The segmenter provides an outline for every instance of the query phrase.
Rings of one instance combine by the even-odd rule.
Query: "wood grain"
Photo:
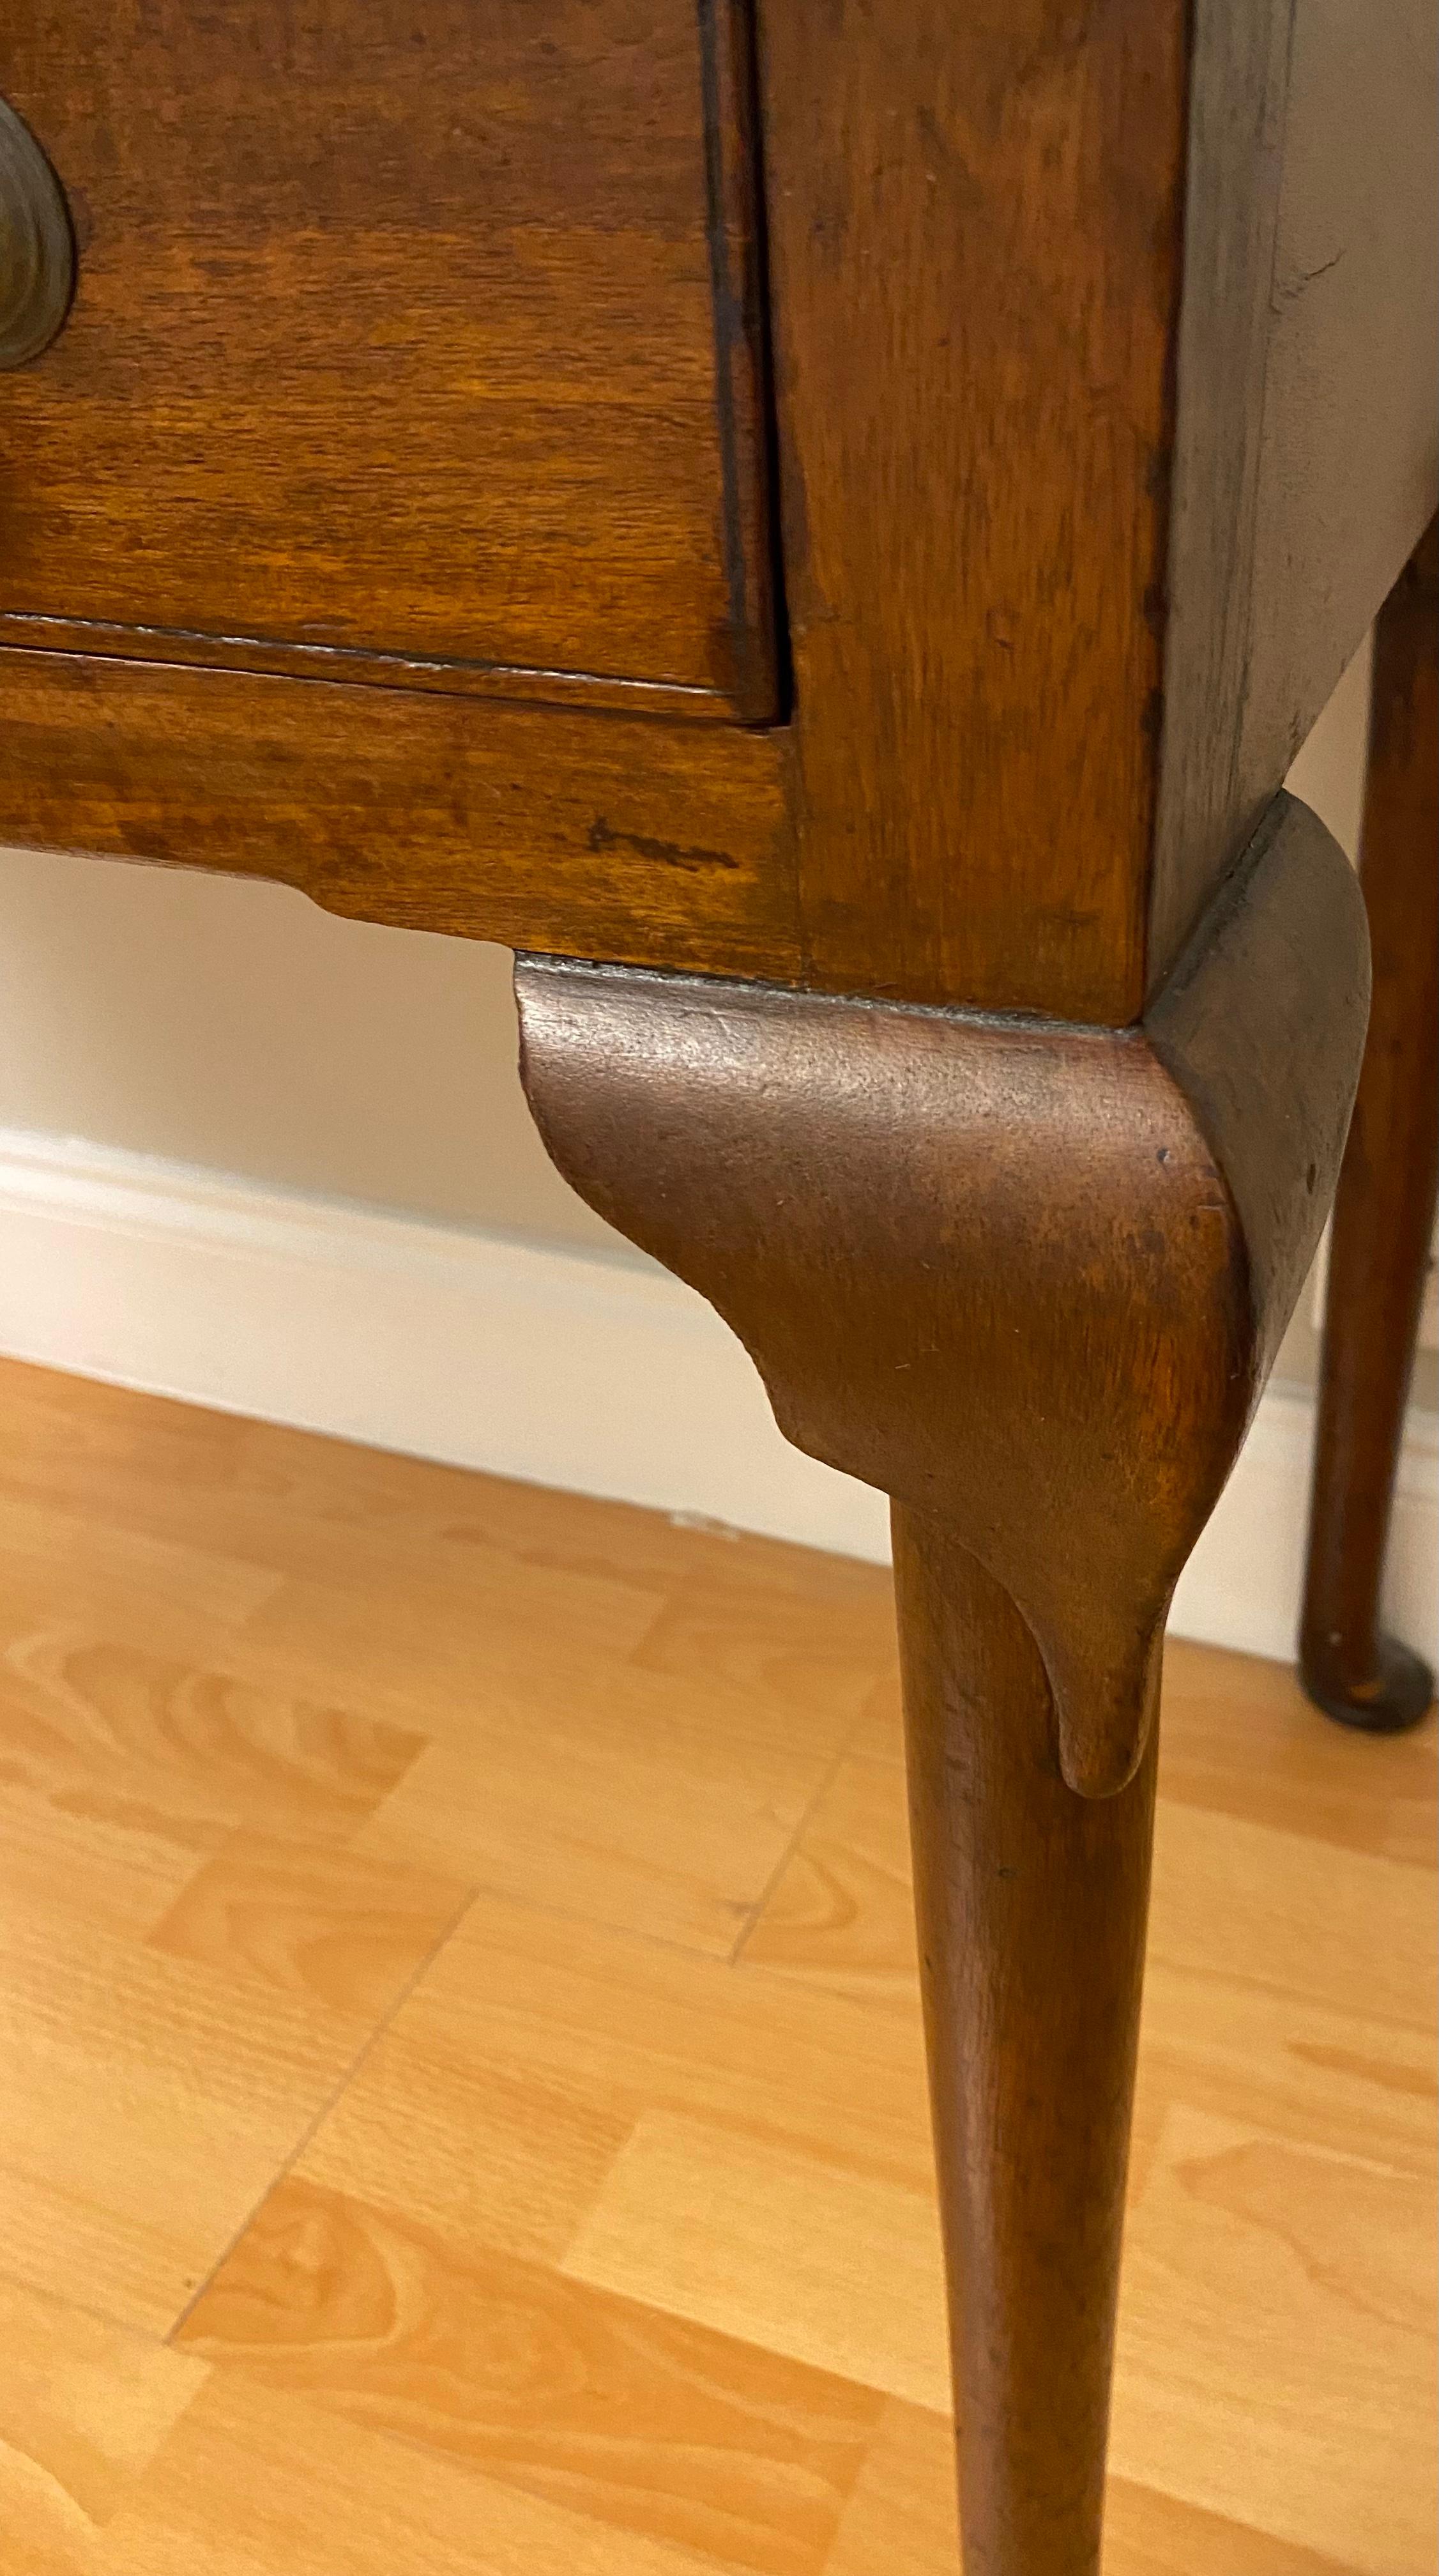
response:
[[[794,750],[806,945],[818,985],[1120,1022],[1137,1015],[1143,988],[1144,889],[1154,785],[1153,709],[1160,682],[1170,339],[1177,302],[1186,74],[1185,12],[1175,4],[1072,12],[1057,0],[872,8],[857,0],[806,0],[765,14],[762,29],[786,572],[798,694]]]
[[[1,416],[0,637],[35,646],[503,693],[653,701],[689,713],[776,713],[749,107],[731,0],[556,0],[539,19],[518,0],[498,0],[478,26],[463,0],[391,0],[358,18],[329,0],[194,13],[173,0],[121,9],[27,0],[7,12],[0,83],[58,167],[80,238],[79,293],[62,339],[7,392]]]
[[[678,2576],[775,2568],[811,2576],[953,2576],[952,2430],[937,2408],[886,2394],[939,2302],[919,2279],[918,2225],[934,2227],[888,1586],[881,1572],[1,1364],[0,1476],[11,1636],[70,1611],[68,1663],[16,1668],[0,1699],[0,1979],[7,2060],[0,2114],[0,2535],[20,2576],[525,2576]],[[1182,1644],[1168,1649],[1152,1926],[1105,2576],[1424,2576],[1432,2559],[1425,2288],[1434,2247],[1433,1727],[1389,1741],[1320,1730],[1287,1670]],[[605,1664],[618,1753],[620,1676],[632,1666],[640,1778],[667,1691],[697,1831],[728,1770],[737,1807],[767,1724],[812,1744],[812,1798],[734,1962],[626,1920],[480,1892],[406,1995],[370,1981],[368,1904],[405,1875],[384,1831],[420,1744],[457,1740],[462,1713],[443,1678],[482,1651],[511,1675],[495,1725],[544,1798],[551,1677]],[[282,1590],[288,1612],[252,1734],[185,1736],[183,1688],[100,1688],[109,1629],[164,1625],[151,1548],[180,1531],[215,1572],[176,1608],[201,1674],[223,1672]],[[388,1558],[396,1634],[435,1631],[400,1742],[383,1672],[368,1703],[358,1658],[341,1703],[372,1736],[319,1770],[280,1755],[277,1708],[297,1705],[342,1633],[324,1604],[365,1598]],[[189,2295],[176,2254],[245,2136],[249,2181],[201,2255],[214,2285],[179,2350],[168,2344]],[[349,2037],[308,2141],[273,2110],[298,2044],[326,2053]],[[339,2014],[311,1982],[305,1918],[359,2010]],[[455,1812],[451,1840],[433,1875],[464,1884],[470,1820]],[[66,1713],[41,1777],[34,1725],[61,1690]],[[717,1686],[705,1669],[722,1602],[732,1633]],[[156,1949],[168,1916],[202,1957]],[[593,1833],[628,1829],[613,1799]]]
[[[1048,2563],[1058,2576],[1099,2576],[1113,2355],[1145,1942],[1157,1753],[1154,1727],[1133,1777],[1104,1798],[1077,1797],[1056,1759],[1052,1697],[1037,1644],[1016,1606],[937,1516],[896,1504],[894,1534],[920,1958],[947,2262],[963,2555],[974,2576],[1019,2576]]]
[[[1415,2422],[1433,2407],[1433,2322],[1427,2278],[1416,2280],[1404,2250],[1417,2187],[1364,2159],[1312,2158],[1291,2144],[1180,2105],[1169,2112],[1158,2153],[1135,2205],[1136,2290],[1149,2326],[1128,2325],[1116,2397],[1113,2458],[1121,2470],[1140,2459],[1153,2482],[1230,2519],[1248,2483],[1237,2461],[1252,2422],[1236,2376],[1246,2366],[1263,2374],[1284,2467],[1265,2516],[1275,2536],[1376,2576],[1393,2564],[1421,2563],[1432,2542],[1436,2499],[1433,2463],[1391,2433],[1394,2421]],[[1188,2230],[1203,2247],[1203,2271],[1178,2285],[1166,2251]],[[1204,2341],[1215,2372],[1198,2404],[1179,2346]],[[1341,2493],[1330,2466],[1338,2444],[1350,2455],[1351,2470]],[[1347,2361],[1335,2369],[1333,2336],[1341,2315]],[[1288,2325],[1280,2336],[1269,2322],[1282,2310]],[[1359,2241],[1369,2250],[1357,2261],[1345,2250]],[[1203,2427],[1202,2452],[1192,2449],[1196,2421]]]
[[[951,2568],[957,2554],[951,2451],[943,2422],[934,2415],[892,2400],[868,2454],[862,2477],[842,2520],[837,2545],[825,2576],[889,2576],[896,2564],[930,2573]],[[1109,2484],[1106,2576],[1195,2576],[1195,2570],[1223,2570],[1223,2576],[1351,2576],[1338,2560],[1187,2504],[1155,2489],[1112,2476]]]
[[[1281,797],[1139,1030],[1103,1032],[919,1010],[520,958],[521,1078],[558,1169],[599,1213],[708,1298],[757,1359],[781,1428],[800,1448],[950,1525],[1024,1611],[1051,1676],[1064,1776],[1086,1794],[1108,1794],[1137,1769],[1151,1700],[1149,1675],[1175,1582],[1220,1493],[1316,1245],[1353,1098],[1369,984],[1363,908],[1342,853],[1307,808]]]
[[[720,2563],[654,2537],[598,2524],[583,2512],[487,2476],[457,2459],[363,2427],[288,2388],[270,2390],[235,2371],[215,2371],[172,2435],[157,2473],[139,2484],[106,2531],[100,2576],[273,2576],[375,2576],[401,2567],[417,2576],[476,2576],[477,2557],[488,2576],[685,2576]]]
[[[472,714],[454,699],[222,671],[197,678],[169,667],[19,651],[5,655],[0,703],[0,830],[9,841],[274,877],[299,886],[330,911],[415,927],[642,960],[660,955],[748,974],[798,972],[799,948],[778,756],[772,735],[508,707]]]
[[[943,2411],[949,2394],[940,2236],[932,2194],[795,2153],[774,2142],[737,2137],[732,2129],[657,2111],[640,2117],[571,2241],[562,2265],[568,2277],[633,2297],[806,2364]],[[874,2260],[880,2245],[887,2250],[882,2273]]]
[[[797,691],[792,760],[805,950],[816,987],[1120,1024],[1139,1018],[1254,830],[1434,505],[1434,233],[1434,0],[1399,0],[1371,42],[1335,0],[1072,10],[1053,0],[952,10],[815,0],[765,15],[762,36],[785,565]]]
[[[1432,0],[1392,0],[1371,27],[1338,0],[1268,0],[1237,13],[1221,0],[1200,0],[1195,21],[1184,294],[1180,325],[1161,793],[1150,902],[1148,986],[1157,986],[1305,740],[1429,520],[1439,496],[1439,438],[1434,389],[1439,322],[1439,147],[1428,106],[1439,65],[1439,15]]]
[[[83,1874],[6,1904],[3,1974],[6,2036],[0,2166],[0,2271],[122,2322],[164,2332],[214,2267],[285,2159],[295,2152],[363,2047],[368,2021],[257,1985],[226,1967],[178,1958],[86,1916]],[[9,1828],[24,1833],[23,1810]]]
[[[1425,1730],[1380,1765],[1353,1764],[1327,1732],[1309,1727],[1299,1698],[1287,1702],[1283,1721],[1274,1710],[1271,1669],[1257,1660],[1233,1655],[1225,1670],[1225,1704],[1216,1724],[1210,1676],[1185,1645],[1171,1640],[1166,1650],[1165,1684],[1171,1728],[1166,1776],[1169,1796],[1248,1822],[1287,1826],[1305,1838],[1433,1869],[1438,1858],[1429,1821],[1435,1782],[1435,1741]],[[1267,1759],[1247,1774],[1232,1766],[1229,1729],[1246,1706],[1264,1731]]]
[[[636,1673],[614,1672],[609,1689],[569,1695],[556,1707],[547,1689],[507,1689],[451,1704],[453,1714],[360,1842],[363,1849],[433,1871],[459,1852],[469,1881],[606,1922],[627,1922],[726,1959],[758,1906],[804,1814],[827,1755],[822,1744],[766,1745],[755,1732],[717,1730],[706,1721],[702,1692],[692,1713],[675,1710],[673,1690]],[[512,1733],[516,1710],[529,1704],[531,1737],[519,1751]],[[739,1744],[746,1746],[746,1769],[735,1768]]]
[[[98,2564],[99,2539],[210,2375],[202,2362],[7,2281],[0,2281],[0,2542],[8,2567],[27,2576],[81,2576]]]
[[[139,1832],[200,1859],[221,1849],[235,1828],[285,1830],[301,1821],[308,1843],[343,1841],[397,1788],[429,1740],[378,1717],[248,1685],[223,1669],[207,1671],[113,1640],[89,1627],[21,1622],[12,1606],[5,1622],[0,1684],[6,1716],[5,1786],[28,1801]],[[88,1607],[97,1624],[106,1620],[103,1600]],[[217,1639],[224,1626],[212,1613]]]
[[[1160,1643],[1174,1584],[1220,1493],[1316,1245],[1352,1102],[1368,992],[1363,908],[1342,854],[1307,812],[1283,796],[1137,1031],[1105,1033],[521,959],[517,971],[525,1087],[557,1166],[598,1211],[711,1300],[758,1362],[781,1427],[800,1447],[891,1495],[924,1989],[949,2281],[964,2553],[976,2576],[1099,2576],[1113,2340],[1144,1946]],[[719,2181],[677,2180],[652,2142],[649,2166],[690,2213],[724,2197]],[[696,2147],[668,2161],[705,2170]]]
[[[239,1832],[193,1875],[151,1936],[153,1947],[172,1956],[212,1966],[229,1977],[252,1979],[349,2014],[377,2020],[388,2013],[467,1907],[469,1887],[351,1852],[319,1853],[313,1848]]]
[[[793,1981],[734,1972],[695,1949],[567,1917],[482,1893],[298,2161],[300,2176],[375,2204],[408,2210],[441,2233],[561,2264],[638,2123],[656,2134],[751,2145],[779,2184],[801,2166],[828,2164],[862,2179],[855,2208],[869,2219],[933,2191],[922,2050],[913,1993],[903,2022]],[[860,2300],[872,2317],[885,2302],[887,2227],[864,2226]],[[819,2331],[795,2302],[790,2332]],[[709,2285],[717,2302],[725,2297],[723,2277]]]
[[[816,1802],[738,1955],[748,1966],[829,1985],[863,1997],[888,1996],[908,2011],[918,1970],[907,1823],[890,1781],[876,1780],[867,1735],[864,1754],[852,1748]],[[898,1709],[887,1709],[874,1737],[897,1756],[900,1746]]]
[[[492,2478],[567,2505],[619,2531],[662,2538],[758,2576],[820,2576],[839,2510],[855,2479],[880,2400],[861,2386],[696,2327],[678,2327],[652,2305],[572,2285],[559,2273],[499,2256],[461,2265],[451,2247],[407,2223],[294,2180],[279,2185],[180,2333],[180,2348],[259,2377],[267,2386],[323,2396],[334,2410],[424,2448],[470,2460]]]
[[[478,39],[462,0],[384,0],[361,42],[340,0],[252,0],[193,29],[178,0],[155,0],[121,45],[99,10],[26,0],[0,66],[54,145],[80,205],[81,292],[68,329],[0,405],[6,635],[54,650],[6,653],[0,832],[18,842],[278,875],[338,910],[555,954],[1119,1027],[1136,1024],[1241,853],[1434,504],[1433,0],[1392,0],[1372,41],[1343,3],[991,0],[796,0],[751,22],[743,0],[559,0],[501,0]],[[291,77],[267,79],[271,11],[285,20]],[[262,92],[267,106],[239,149],[233,101]]]

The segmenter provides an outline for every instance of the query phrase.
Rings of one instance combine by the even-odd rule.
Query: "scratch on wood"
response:
[[[597,853],[613,848],[625,848],[645,858],[685,871],[696,871],[712,867],[729,870],[737,870],[742,863],[731,854],[702,846],[683,845],[653,836],[615,830],[603,815],[594,818],[587,836],[589,849]]]

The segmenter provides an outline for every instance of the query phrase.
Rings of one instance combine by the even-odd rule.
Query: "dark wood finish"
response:
[[[581,1195],[714,1301],[758,1360],[783,1429],[800,1446],[918,1508],[938,1512],[1021,1605],[1044,1653],[1057,1701],[1066,1777],[1089,1795],[1117,1790],[1139,1761],[1149,1673],[1175,1581],[1219,1493],[1315,1246],[1343,1144],[1368,1002],[1362,901],[1343,856],[1313,815],[1286,796],[1140,1031],[1051,1027],[527,959],[519,970],[528,1096],[555,1159]]]
[[[43,362],[0,396],[0,836],[286,877],[341,912],[515,942],[519,973],[528,1090],[558,1165],[600,1211],[708,1295],[753,1351],[790,1437],[895,1497],[927,1998],[954,2315],[970,2576],[1094,2576],[1152,1796],[1156,1659],[1172,1588],[1228,1472],[1313,1246],[1341,1151],[1367,1000],[1362,898],[1328,835],[1277,790],[1292,753],[1433,505],[1432,235],[1414,96],[1436,0],[1395,0],[1374,26],[1337,0],[760,0],[755,53],[737,0],[259,0],[197,12],[175,0],[17,0],[0,35],[0,73],[73,190],[82,264],[73,320]],[[679,717],[780,717],[763,731]]]
[[[504,693],[634,698],[696,714],[776,713],[749,67],[738,0],[366,0],[256,0],[198,11],[185,0],[10,0],[0,38],[0,85],[50,154],[69,192],[80,237],[80,288],[68,332],[0,409],[0,632],[23,644]]]
[[[50,738],[47,782],[5,731],[15,687],[0,690],[0,836],[141,852],[140,797],[97,794],[92,733],[161,702],[209,791],[156,818],[166,856],[207,863],[206,841],[329,896],[335,869],[295,857],[294,816],[363,808],[372,692],[357,692],[352,737],[298,682],[299,664],[395,687],[386,766],[422,782],[403,834],[382,799],[372,869],[379,914],[547,949],[840,991],[1131,1025],[1266,809],[1292,754],[1434,505],[1431,0],[1394,0],[1371,25],[1334,0],[1153,3],[788,1],[760,8],[758,66],[777,380],[774,425],[793,649],[792,718],[734,756],[735,824],[677,832],[652,710],[726,712],[715,671],[652,658],[638,697],[617,659],[589,666],[599,695],[644,708],[595,760],[627,778],[631,842],[744,848],[770,882],[683,919],[667,868],[559,867],[547,807],[584,801],[592,759],[572,734],[515,731],[488,701],[438,719],[420,699],[473,687],[545,698],[575,637],[508,637],[504,670],[350,660],[324,635],[274,681],[261,734],[285,744],[286,818],[271,825],[267,749],[243,756],[236,675],[194,671],[132,693],[79,652],[23,679],[24,721]],[[764,651],[761,223],[745,15],[678,0],[548,0],[475,14],[459,0],[385,0],[374,60],[422,24],[429,40],[380,112],[342,0],[304,0],[303,94],[255,69],[273,0],[195,21],[161,0],[132,42],[89,0],[50,34],[54,0],[23,0],[0,42],[58,118],[64,167],[126,142],[85,184],[81,299],[43,364],[0,388],[0,458],[25,457],[26,539],[0,502],[0,584],[53,584],[56,564],[111,549],[100,493],[118,491],[144,579],[191,580],[177,520],[135,516],[156,471],[117,392],[96,394],[110,443],[83,434],[71,378],[101,374],[129,396],[164,319],[177,346],[206,355],[241,279],[264,280],[276,382],[307,351],[310,446],[262,498],[276,546],[243,577],[293,588],[327,541],[305,499],[320,464],[374,519],[348,600],[374,644],[374,609],[422,577],[424,619],[448,617],[475,550],[436,544],[435,494],[461,493],[502,522],[508,567],[539,587],[504,612],[727,638],[733,707],[791,704]],[[155,100],[180,85],[157,201],[191,207],[191,165],[239,229],[210,264],[111,251],[96,212],[128,202]],[[332,108],[345,197],[326,209],[323,151],[276,174],[266,138],[253,175],[217,105],[189,134],[185,104],[219,49],[234,98],[264,93],[282,139]],[[491,838],[434,790],[437,739],[469,776],[501,773],[533,825]],[[438,91],[493,108],[487,144],[511,151],[503,220],[435,108]],[[379,299],[424,321],[381,371],[380,417],[349,400],[372,382]],[[243,419],[210,500],[255,499],[255,438]],[[317,322],[307,262],[359,284]],[[395,180],[409,227],[376,235],[375,194]],[[432,293],[439,247],[454,253],[467,301]],[[131,631],[122,650],[171,657],[189,647]],[[102,96],[76,76],[77,50],[113,74]],[[53,382],[56,421],[15,409]],[[745,818],[762,770],[763,857]],[[214,397],[243,408],[222,349]],[[205,645],[212,659],[254,660],[244,639]],[[555,354],[563,308],[589,336]],[[573,496],[600,495],[599,545]],[[345,869],[344,901],[362,909],[364,869]],[[742,486],[746,544],[724,535]]]
[[[1439,1152],[1439,528],[1434,527],[1391,594],[1377,626],[1362,869],[1374,953],[1374,1008],[1336,1201],[1330,1256],[1313,1503],[1300,1651],[1304,1685],[1320,1707],[1348,1724],[1383,1732],[1422,1718],[1433,1697],[1433,1677],[1421,1659],[1380,1629],[1380,1601],[1394,1486],[1435,1205]]]
[[[792,881],[783,859],[785,810],[774,743],[768,735],[496,705],[478,726],[461,700],[237,674],[207,674],[198,726],[194,675],[165,667],[18,653],[0,656],[0,839],[184,863],[287,880],[339,914],[470,936],[548,942],[611,957],[665,957],[699,970],[721,959],[735,974],[799,975],[799,945]]]
[[[1179,295],[1186,69],[1184,0],[1076,12],[1054,0],[917,0],[878,9],[865,0],[791,0],[761,12],[782,504],[797,713],[794,747],[804,929],[815,985],[1120,1023],[1138,1016],[1143,990],[1145,877],[1154,797],[1174,319]]]
[[[1397,0],[1373,22],[1327,0],[1106,6],[1078,14],[1053,0],[872,9],[865,0],[799,0],[762,15],[781,477],[797,701],[795,797],[805,938],[815,985],[1123,1023],[1138,1017],[1253,830],[1435,502],[1433,0]]]
[[[1055,1766],[1049,1688],[1034,1640],[1014,1604],[940,1522],[898,1505],[893,1513],[917,1909],[948,2269],[960,2292],[951,2305],[965,2576],[1088,2576],[1099,2567],[1110,2384],[1148,1900],[1158,1729],[1149,1725],[1145,1760],[1120,1796],[1094,1801],[1075,1796]]]
[[[752,1352],[789,1438],[893,1496],[911,1739],[922,1942],[953,2308],[969,2576],[1095,2576],[1152,1798],[1158,1651],[1173,1585],[1221,1489],[1314,1248],[1338,1164],[1362,1045],[1369,984],[1362,898],[1340,851],[1308,811],[1284,797],[1139,1030],[1092,1031],[523,958],[517,968],[526,1091],[555,1162],[593,1207],[709,1297]]]
[[[27,365],[48,347],[62,326],[70,306],[74,282],[74,246],[67,210],[59,183],[35,139],[7,103],[0,98],[0,371]]]

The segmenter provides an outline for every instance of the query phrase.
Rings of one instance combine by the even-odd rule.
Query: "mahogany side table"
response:
[[[1363,1038],[1369,976],[1362,900],[1336,845],[1279,782],[1434,509],[1433,0],[408,0],[7,0],[0,59],[0,835],[14,842],[282,877],[337,911],[515,946],[529,1098],[556,1162],[593,1205],[709,1296],[751,1349],[791,1438],[892,1495],[924,1971],[952,2302],[963,2523],[969,2576],[1095,2576],[1149,1861],[1159,1647],[1172,1588],[1232,1463],[1333,1191]]]

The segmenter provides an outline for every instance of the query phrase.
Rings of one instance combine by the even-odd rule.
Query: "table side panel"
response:
[[[1166,722],[1149,940],[1149,983],[1156,987],[1272,797],[1426,525],[1439,497],[1439,141],[1434,114],[1439,45],[1437,0],[1397,0],[1358,12],[1345,0],[1274,0],[1236,13],[1225,0],[1199,0],[1166,679]]]

